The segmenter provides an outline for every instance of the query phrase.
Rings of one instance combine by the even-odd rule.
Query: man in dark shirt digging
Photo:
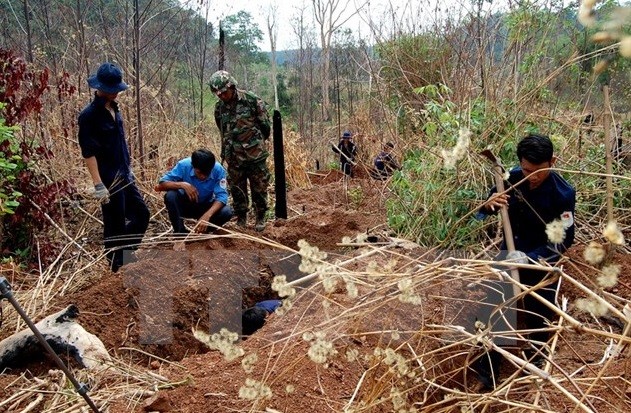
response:
[[[554,166],[556,159],[553,153],[553,144],[547,136],[531,134],[521,140],[517,147],[519,166],[510,171],[506,186],[509,190],[505,193],[499,195],[494,187],[491,194],[480,210],[478,216],[482,218],[488,215],[497,213],[501,207],[507,206],[516,250],[509,258],[520,257],[523,263],[545,261],[554,266],[562,255],[573,243],[575,234],[574,217],[576,194],[574,188],[556,172],[549,169]],[[527,330],[537,330],[528,335],[530,344],[525,353],[530,360],[536,363],[543,359],[542,351],[550,336],[549,332],[543,330],[547,324],[554,320],[554,312],[544,304],[528,293],[523,300],[523,321]],[[483,366],[476,369],[483,384],[487,387],[492,387],[499,371],[501,356],[489,354],[490,368]],[[521,283],[531,287],[548,280],[550,272],[521,268],[519,274]],[[554,304],[556,289],[552,286],[536,288],[535,292],[549,302]],[[506,240],[503,241],[499,259],[506,259]]]

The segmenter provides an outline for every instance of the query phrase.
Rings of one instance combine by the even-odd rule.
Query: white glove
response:
[[[104,204],[109,202],[109,195],[110,195],[108,190],[102,182],[97,184],[96,183],[95,188],[94,197],[102,203]]]
[[[528,257],[524,252],[517,250],[515,251],[509,252],[506,257],[506,260],[518,264],[527,264],[528,262]]]

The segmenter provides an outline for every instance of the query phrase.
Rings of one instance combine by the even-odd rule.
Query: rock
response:
[[[166,412],[170,412],[173,408],[170,400],[168,396],[161,393],[159,393],[147,399],[144,403],[144,411],[149,412],[159,412],[161,413]]]

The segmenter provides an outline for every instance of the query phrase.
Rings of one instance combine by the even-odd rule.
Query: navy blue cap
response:
[[[127,89],[128,85],[122,81],[122,70],[115,64],[107,62],[102,64],[99,68],[96,74],[88,78],[88,83],[91,88],[110,94],[118,93]]]

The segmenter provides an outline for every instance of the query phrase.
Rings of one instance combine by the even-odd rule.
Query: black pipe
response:
[[[273,117],[273,142],[274,162],[275,184],[275,195],[276,199],[275,206],[275,217],[278,219],[287,219],[287,213],[286,180],[285,170],[284,149],[282,127],[282,118],[280,113],[278,110],[274,110]]]

